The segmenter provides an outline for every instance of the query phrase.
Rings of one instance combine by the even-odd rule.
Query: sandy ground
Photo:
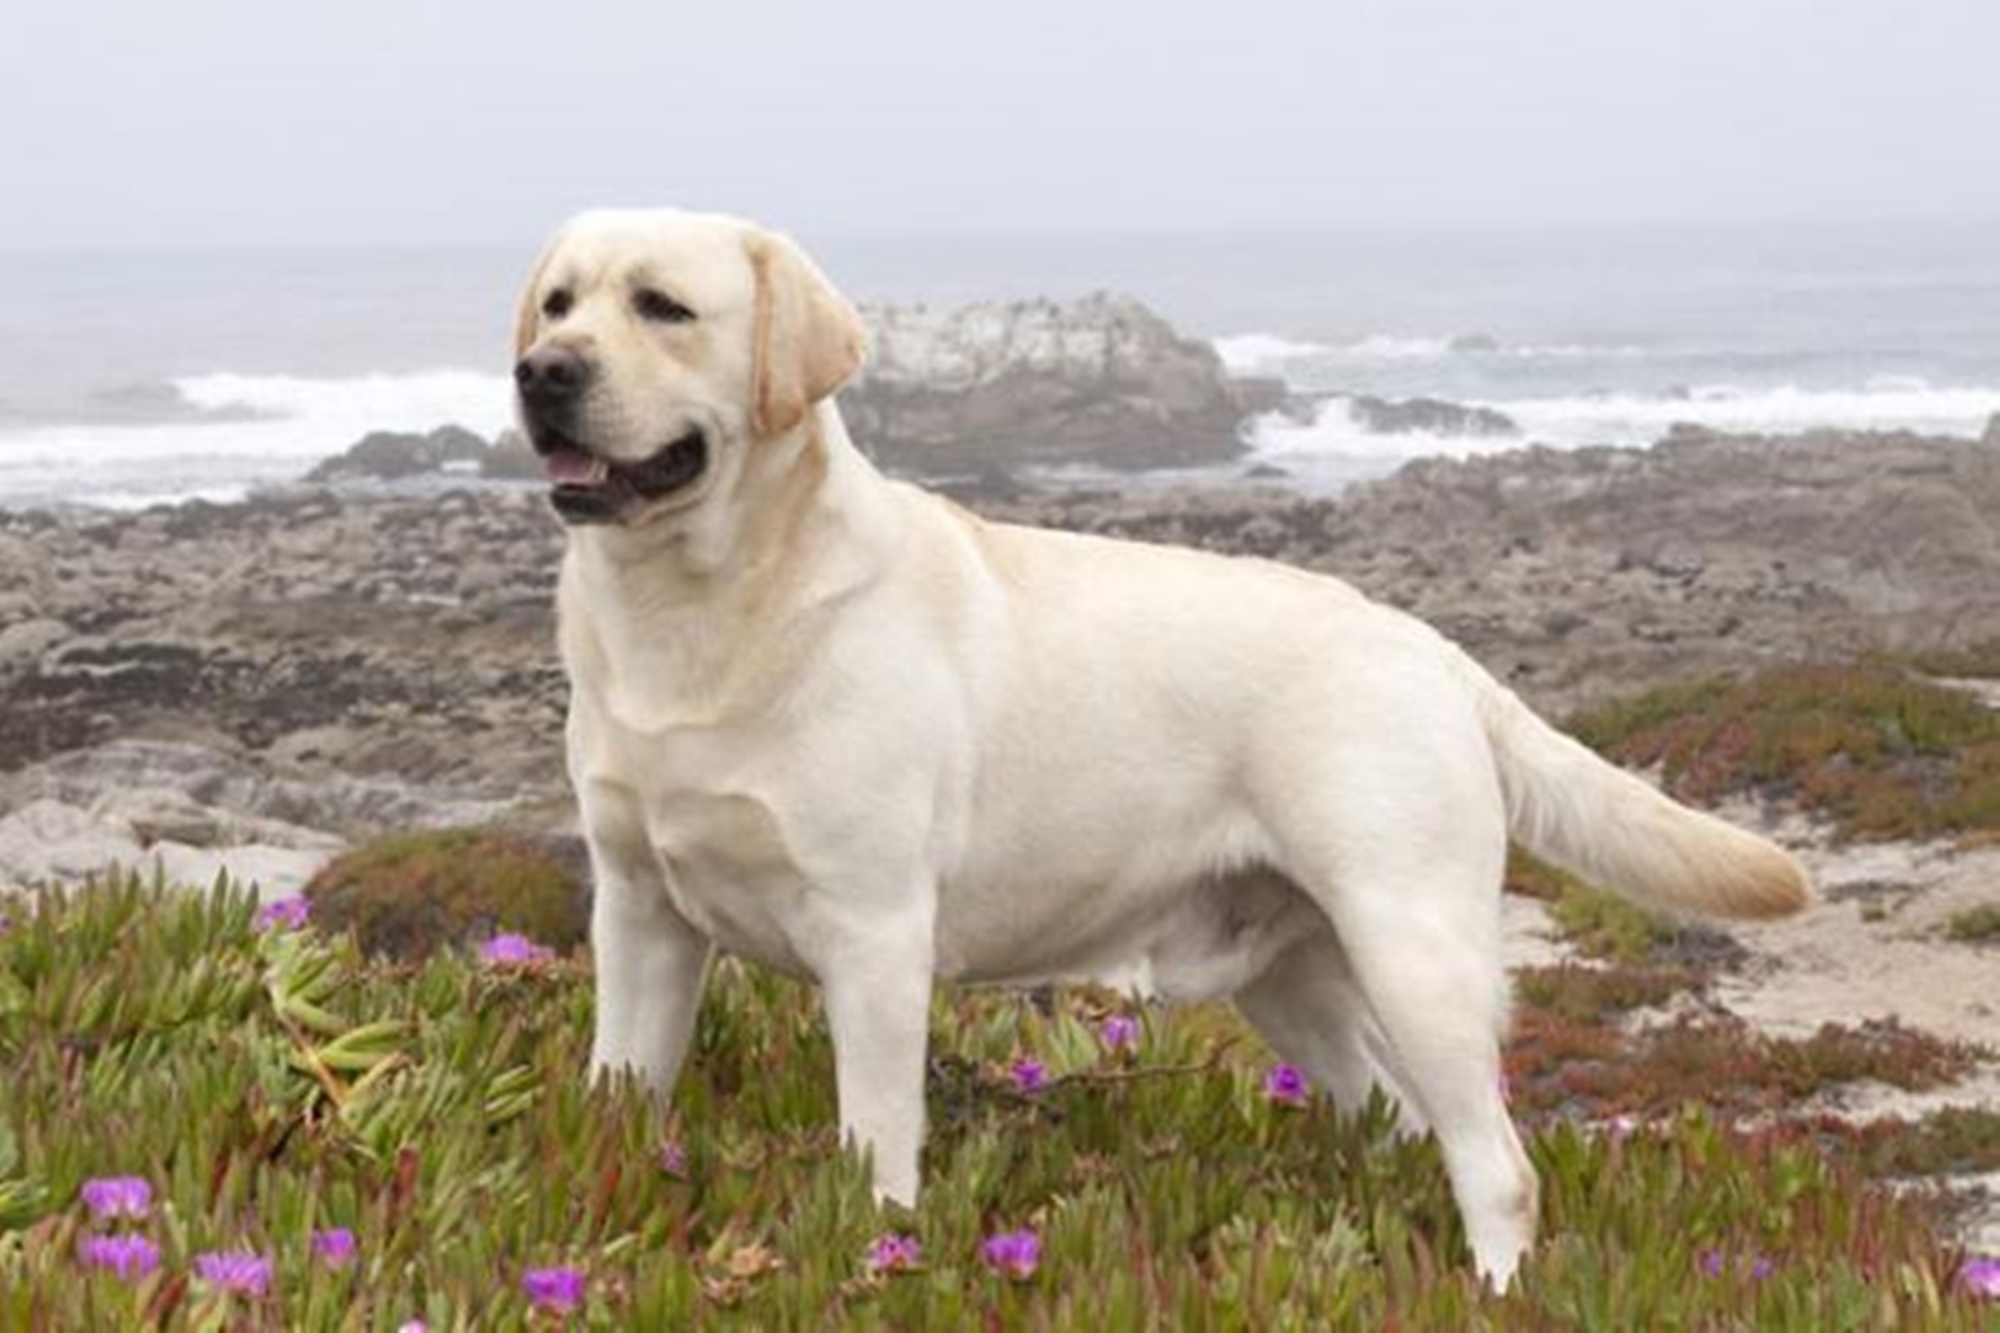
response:
[[[1801,1114],[1831,1113],[1860,1122],[1890,1115],[1913,1120],[1948,1106],[2000,1107],[2000,943],[1974,944],[1947,939],[1944,926],[1955,913],[1970,907],[2000,903],[2000,846],[1961,851],[1945,843],[1838,844],[1801,816],[1739,804],[1718,813],[1777,839],[1802,857],[1819,888],[1822,900],[1793,919],[1724,928],[1746,953],[1741,962],[1718,973],[1698,1007],[1732,1014],[1777,1037],[1805,1037],[1827,1023],[1854,1025],[1885,1018],[1933,1035],[1988,1047],[1993,1055],[1958,1085],[1913,1094],[1882,1084],[1843,1085],[1797,1108]],[[1505,938],[1509,967],[1544,966],[1572,956],[1537,902],[1509,898],[1505,908]],[[1958,1177],[1943,1183],[1973,1202],[1961,1221],[1963,1242],[1977,1252],[2000,1253],[2000,1174]],[[1649,1017],[1665,1022],[1687,1008],[1684,1002]],[[1911,1182],[1927,1189],[1940,1182]]]

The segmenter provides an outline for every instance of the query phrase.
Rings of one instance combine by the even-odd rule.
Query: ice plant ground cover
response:
[[[941,995],[935,1014],[926,1198],[913,1214],[873,1208],[859,1163],[838,1152],[829,1041],[810,990],[747,968],[719,967],[680,1094],[663,1110],[629,1089],[584,1089],[591,1000],[585,961],[482,962],[477,941],[419,964],[374,964],[316,926],[260,930],[253,898],[225,885],[208,894],[126,882],[11,903],[0,959],[0,1328],[549,1328],[1002,1328],[1547,1327],[1986,1328],[1997,1315],[1987,1268],[1945,1244],[1933,1201],[1867,1174],[1914,1151],[1811,1127],[1744,1132],[1628,1094],[1602,1104],[1548,1067],[1551,1023],[1581,1024],[1523,1001],[1537,1045],[1516,1049],[1511,1085],[1544,1186],[1544,1237],[1513,1292],[1493,1296],[1475,1284],[1434,1144],[1393,1139],[1386,1106],[1346,1118],[1300,1090],[1224,1011],[1148,1012],[1140,1025],[1104,1024],[1137,1011],[1104,993]],[[1762,1059],[1794,1082],[1821,1065],[1846,1075],[1912,1057],[1903,1045],[1865,1042],[1855,1050],[1742,1046],[1730,1077]],[[1991,1125],[1956,1124],[1922,1151],[1977,1165],[2000,1145]],[[1594,1112],[1637,1104],[1644,1118],[1610,1124]],[[1026,1058],[1046,1073],[1030,1091],[1012,1071]]]

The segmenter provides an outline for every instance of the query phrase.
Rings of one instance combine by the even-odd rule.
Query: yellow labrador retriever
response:
[[[1278,1052],[1346,1106],[1380,1082],[1439,1137],[1479,1270],[1504,1284],[1535,1234],[1537,1185],[1499,1093],[1499,1044],[1508,993],[1500,955],[1499,889],[1508,839],[1651,907],[1758,918],[1798,910],[1811,894],[1799,865],[1773,845],[1671,801],[1553,730],[1436,631],[1333,580],[1265,562],[985,522],[918,488],[886,480],[851,444],[832,396],[862,363],[865,337],[852,307],[791,241],[721,215],[591,212],[564,226],[536,265],[520,306],[516,375],[522,415],[570,531],[559,591],[561,649],[572,684],[566,754],[594,864],[597,1008],[592,1065],[670,1087],[687,1049],[707,960],[718,948],[818,981],[831,1027],[843,1132],[873,1154],[877,1193],[913,1204],[923,1132],[927,1008],[934,983],[1135,975],[1171,999],[1231,998]]]

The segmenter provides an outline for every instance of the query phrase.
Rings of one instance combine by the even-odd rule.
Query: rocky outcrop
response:
[[[1165,320],[1130,298],[1100,293],[1065,305],[1048,301],[975,305],[961,308],[883,307],[867,310],[872,354],[862,375],[840,395],[842,410],[854,440],[889,469],[921,477],[957,476],[1080,463],[1122,470],[1189,466],[1233,460],[1245,450],[1239,431],[1247,415],[1276,405],[1284,391],[1276,381],[1233,381],[1210,344],[1182,337]]]
[[[337,456],[317,464],[306,476],[308,482],[367,480],[397,480],[433,472],[460,471],[477,474],[490,448],[486,440],[470,431],[449,424],[427,434],[372,432]]]
[[[297,892],[343,845],[339,838],[274,820],[256,818],[201,804],[185,791],[170,787],[132,787],[110,783],[87,804],[75,804],[44,795],[17,802],[0,817],[0,883],[15,885],[65,884],[119,870],[161,874],[171,882],[206,885],[221,875],[256,886],[267,898]]]
[[[316,465],[304,478],[307,483],[393,482],[442,474],[500,479],[528,479],[540,476],[540,469],[526,440],[517,431],[507,431],[493,444],[463,427],[448,425],[428,433],[373,432],[339,454]]]
[[[1503,413],[1489,407],[1465,405],[1427,397],[1393,400],[1366,395],[1353,395],[1345,399],[1350,415],[1367,431],[1379,434],[1427,434],[1445,436],[1499,437],[1519,435],[1519,426]]]

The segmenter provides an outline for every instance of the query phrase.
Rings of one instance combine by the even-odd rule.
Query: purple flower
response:
[[[149,1182],[142,1178],[126,1176],[90,1179],[81,1186],[79,1197],[99,1222],[121,1218],[142,1219],[149,1215],[152,1201],[152,1192]]]
[[[1703,1273],[1710,1278],[1720,1278],[1733,1268],[1739,1268],[1754,1281],[1760,1281],[1770,1276],[1774,1268],[1772,1260],[1762,1255],[1753,1255],[1747,1266],[1740,1266],[1729,1261],[1720,1251],[1705,1251],[1699,1261]]]
[[[1136,1051],[1140,1035],[1140,1027],[1137,1018],[1124,1014],[1115,1014],[1105,1018],[1100,1025],[1098,1035],[1101,1043],[1107,1052]]]
[[[232,1252],[209,1252],[196,1255],[193,1264],[197,1277],[210,1285],[222,1290],[260,1297],[267,1292],[273,1272],[272,1261],[256,1253],[236,1251]]]
[[[663,1144],[659,1151],[657,1161],[662,1172],[676,1178],[685,1179],[688,1172],[688,1162],[685,1147],[677,1141],[670,1141]]]
[[[294,930],[304,928],[309,920],[311,910],[309,901],[299,894],[271,900],[262,904],[255,913],[254,924],[260,930]]]
[[[157,1245],[141,1234],[91,1236],[84,1239],[80,1248],[80,1256],[86,1265],[112,1271],[121,1281],[135,1281],[153,1273],[159,1266],[160,1251]]]
[[[1046,1087],[1048,1082],[1047,1068],[1040,1061],[1030,1058],[1023,1058],[1015,1062],[1010,1069],[1010,1075],[1017,1090],[1024,1093],[1031,1093],[1039,1091]]]
[[[357,1252],[357,1242],[352,1230],[343,1226],[314,1232],[311,1238],[311,1248],[314,1255],[331,1268],[337,1269],[345,1267],[355,1259]]]
[[[984,1262],[995,1271],[1018,1281],[1023,1281],[1033,1276],[1038,1266],[1040,1250],[1040,1239],[1033,1229],[1023,1229],[1016,1232],[996,1234],[983,1243],[981,1252]]]
[[[429,1326],[422,1318],[412,1318],[399,1326],[397,1333],[429,1333]]]
[[[522,1288],[531,1303],[538,1309],[567,1313],[578,1308],[584,1301],[586,1279],[581,1270],[567,1266],[542,1269],[528,1269],[523,1275]]]
[[[878,1274],[911,1271],[921,1263],[921,1249],[916,1237],[889,1232],[877,1238],[871,1245],[865,1260],[866,1266],[871,1273]]]
[[[535,967],[553,960],[553,951],[517,933],[501,933],[487,940],[481,947],[481,962],[492,967]]]
[[[2000,1255],[1984,1255],[1969,1258],[1964,1262],[1959,1274],[1960,1282],[1972,1292],[1982,1297],[2000,1299]]]
[[[1293,1065],[1280,1063],[1267,1071],[1263,1083],[1264,1095],[1272,1102],[1288,1106],[1304,1106],[1308,1095],[1309,1084],[1301,1071]]]

